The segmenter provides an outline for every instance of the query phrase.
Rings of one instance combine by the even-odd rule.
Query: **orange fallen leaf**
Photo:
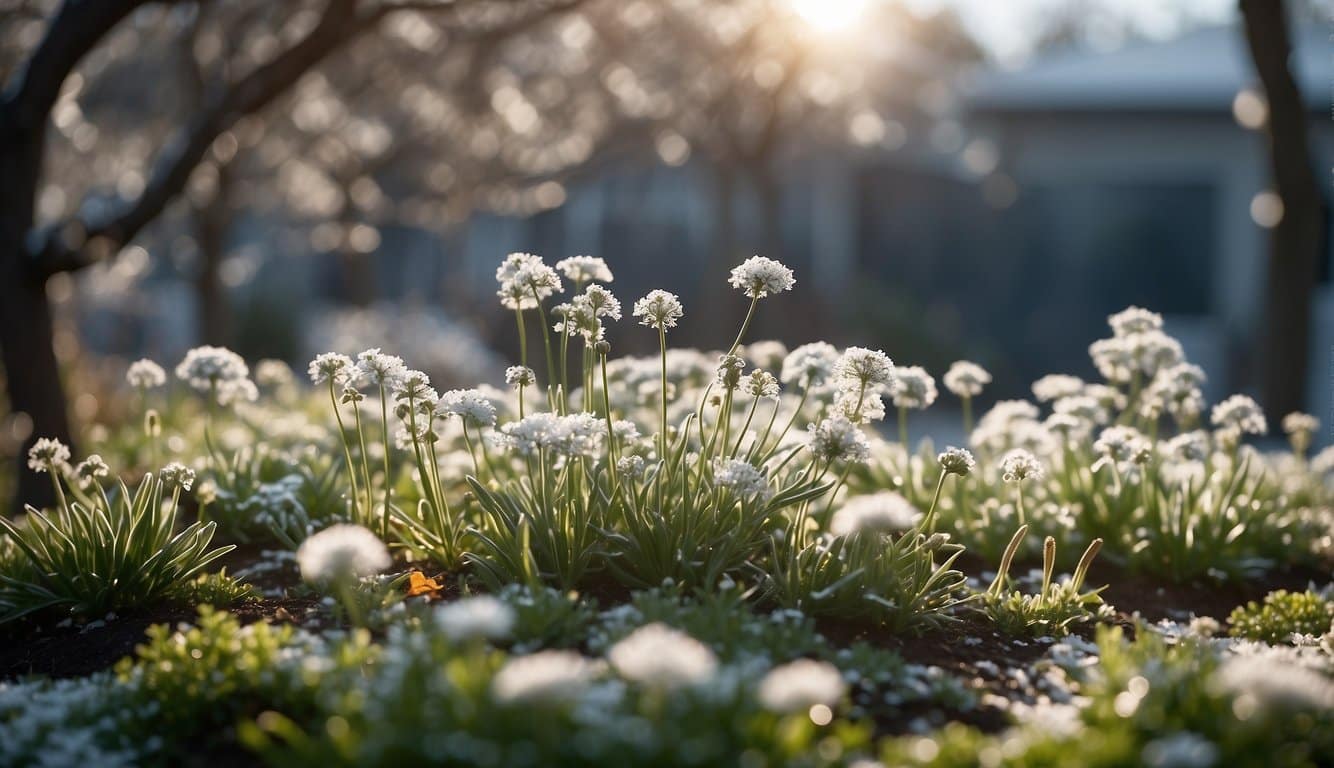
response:
[[[409,581],[406,595],[410,597],[429,594],[440,591],[444,588],[432,578],[425,576],[421,571],[412,571],[409,575]]]

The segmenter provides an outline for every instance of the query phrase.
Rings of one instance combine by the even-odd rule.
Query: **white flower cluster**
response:
[[[178,462],[170,462],[160,470],[160,478],[164,484],[170,487],[177,487],[188,492],[192,487],[195,479],[195,471]]]
[[[202,346],[191,349],[175,370],[176,376],[199,392],[215,392],[219,404],[228,405],[241,400],[255,401],[259,392],[249,378],[248,366],[240,356],[226,348],[213,346]]]
[[[496,279],[500,286],[497,294],[506,308],[522,310],[536,308],[540,301],[563,289],[559,275],[538,256],[525,253],[510,253],[497,270]]]
[[[675,294],[659,289],[655,289],[635,303],[632,314],[639,319],[641,325],[664,330],[675,327],[684,314],[683,308],[679,299]]]
[[[576,413],[563,416],[544,412],[529,415],[518,421],[504,424],[493,438],[501,446],[524,456],[534,456],[544,451],[556,456],[569,458],[580,457],[596,458],[605,435],[605,424],[591,413]]]
[[[335,524],[316,533],[304,540],[297,551],[297,559],[302,578],[309,583],[326,583],[341,579],[369,576],[388,568],[392,560],[384,543],[370,531],[360,526],[344,524]]]
[[[1037,480],[1042,478],[1044,471],[1042,463],[1029,451],[1022,449],[1014,449],[1003,456],[1000,466],[1003,478],[1007,482],[1021,482],[1027,479]]]
[[[652,688],[671,689],[700,684],[709,680],[715,675],[718,664],[715,654],[706,646],[688,635],[660,623],[652,623],[636,630],[615,644],[608,652],[608,659],[617,673],[626,679]]]
[[[732,270],[729,279],[729,284],[754,300],[789,290],[795,285],[795,278],[792,270],[776,260],[758,256],[753,256]]]
[[[449,390],[440,396],[435,409],[437,414],[444,417],[457,416],[467,425],[478,427],[493,426],[496,422],[496,407],[487,396],[478,389]]]
[[[937,399],[937,389],[934,380],[925,369],[917,366],[895,368],[890,391],[894,405],[899,408],[912,409],[926,409]]]
[[[1251,397],[1238,394],[1229,397],[1214,406],[1211,412],[1211,421],[1216,428],[1236,434],[1247,434],[1264,435],[1268,431],[1267,422],[1262,409]]]
[[[979,365],[969,361],[955,361],[943,377],[943,382],[947,390],[961,398],[968,398],[975,397],[981,394],[985,386],[992,381],[992,375]]]
[[[776,667],[766,674],[759,684],[757,695],[760,704],[771,711],[782,714],[807,711],[816,706],[834,707],[844,695],[847,687],[839,670],[833,665],[827,662],[808,659],[799,660]]]
[[[765,501],[774,494],[763,472],[747,461],[736,459],[727,460],[715,460],[713,468],[715,485],[730,491],[738,497],[744,499],[754,498],[761,502]]]
[[[1096,341],[1088,349],[1095,365],[1106,379],[1115,383],[1130,383],[1138,376],[1145,382],[1151,381],[1159,370],[1181,363],[1184,359],[1180,342],[1162,331],[1162,319],[1160,315],[1137,307],[1131,307],[1109,317],[1108,321],[1113,331],[1113,338]]]
[[[28,452],[28,467],[36,472],[62,472],[67,469],[71,454],[68,446],[56,439],[50,438],[40,438],[33,443]]]
[[[136,361],[129,366],[126,372],[126,380],[133,387],[144,390],[160,387],[166,383],[167,376],[165,371],[162,367],[152,360],[144,358]]]
[[[399,357],[383,353],[379,348],[371,348],[360,353],[357,358],[355,378],[364,380],[388,390],[394,389],[407,370],[403,360]]]
[[[1086,384],[1081,378],[1075,376],[1063,374],[1050,374],[1042,377],[1033,383],[1031,388],[1035,398],[1040,402],[1046,402],[1055,401],[1083,394]]]
[[[548,704],[571,703],[578,700],[602,669],[602,665],[570,650],[544,650],[529,655],[510,657],[491,680],[491,694],[494,700],[502,704]]]
[[[809,426],[807,439],[809,448],[814,456],[822,461],[831,462],[840,461],[852,463],[865,463],[870,457],[871,449],[869,441],[858,426],[842,416],[835,416]]]
[[[308,375],[313,385],[318,386],[330,384],[336,387],[343,386],[353,383],[357,374],[356,365],[350,357],[336,353],[323,353],[316,356],[308,365]]]
[[[878,534],[902,532],[914,527],[923,516],[903,495],[890,491],[881,491],[874,494],[855,496],[847,500],[834,514],[830,521],[829,532],[838,538],[861,534]]]
[[[583,255],[578,255],[558,261],[555,266],[566,278],[578,286],[589,282],[601,282],[606,283],[613,282],[614,278],[610,268],[602,258]]]
[[[841,356],[835,347],[825,342],[814,342],[799,346],[791,351],[783,360],[780,375],[781,382],[790,386],[795,385],[809,391],[817,389],[831,380]]]
[[[467,642],[504,639],[510,635],[516,620],[514,610],[501,600],[488,596],[477,596],[458,600],[434,609],[434,626],[453,642]]]
[[[858,347],[849,347],[842,354],[835,367],[835,377],[839,382],[840,387],[863,387],[870,390],[880,386],[889,386],[892,382],[894,374],[894,367],[890,358],[881,351]]]

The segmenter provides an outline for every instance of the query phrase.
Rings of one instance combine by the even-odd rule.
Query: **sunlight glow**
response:
[[[850,28],[862,18],[865,12],[871,4],[873,0],[789,0],[793,10],[802,20],[817,30],[829,32],[844,30]]]

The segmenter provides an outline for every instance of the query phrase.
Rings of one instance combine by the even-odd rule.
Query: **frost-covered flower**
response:
[[[847,419],[840,416],[835,416],[808,427],[808,445],[814,457],[828,462],[841,461],[856,463],[864,463],[869,459],[871,450],[869,442],[861,429]]]
[[[188,492],[192,487],[195,479],[195,474],[194,470],[178,462],[170,462],[161,469],[159,475],[161,480],[166,486],[177,487]]]
[[[109,467],[99,454],[91,454],[78,464],[75,468],[74,473],[81,483],[86,485],[108,475],[110,471]]]
[[[71,454],[69,448],[59,440],[51,438],[40,438],[33,443],[28,452],[28,467],[37,473],[62,471],[67,468]]]
[[[752,256],[730,272],[729,284],[751,298],[756,299],[790,290],[795,284],[793,271],[778,261],[760,256]]]
[[[802,345],[791,351],[783,361],[780,376],[781,381],[790,386],[795,384],[807,389],[819,387],[830,379],[840,358],[840,354],[836,348],[825,342],[815,342]]]
[[[1230,397],[1214,406],[1211,413],[1211,421],[1215,427],[1240,433],[1262,435],[1267,432],[1267,422],[1260,406],[1250,397],[1238,394]]]
[[[511,309],[529,309],[538,307],[538,302],[564,289],[559,275],[538,256],[524,253],[511,253],[497,270],[496,277],[500,287],[497,293],[505,307]]]
[[[248,378],[249,370],[243,359],[234,352],[226,348],[213,346],[201,346],[189,350],[183,360],[175,369],[176,377],[185,381],[194,389],[206,392],[216,387],[220,389],[226,384]]]
[[[166,383],[166,373],[162,367],[152,360],[145,358],[136,361],[129,366],[126,373],[126,380],[133,387],[144,390],[159,387]]]
[[[415,403],[429,402],[433,408],[439,396],[430,385],[430,379],[425,373],[415,370],[408,370],[395,382],[394,395],[398,401]]]
[[[331,384],[336,387],[345,385],[354,381],[357,370],[355,364],[349,356],[337,353],[323,353],[316,356],[310,363],[308,367],[308,375],[313,385],[318,386]]]
[[[891,533],[908,530],[917,524],[922,514],[902,495],[889,490],[876,493],[851,497],[836,511],[830,520],[830,533],[839,537],[850,536],[856,534]]]
[[[758,398],[779,398],[779,387],[778,380],[768,371],[756,368],[741,381],[741,391],[749,397]]]
[[[493,426],[496,421],[496,407],[480,390],[474,389],[449,390],[440,396],[435,409],[437,414],[443,416],[458,416],[468,425],[479,427]]]
[[[387,389],[392,389],[400,378],[406,373],[407,369],[402,358],[380,352],[380,348],[371,348],[360,353],[357,357],[354,379],[364,380]]]
[[[574,304],[578,307],[585,308],[596,319],[607,318],[618,321],[622,318],[622,309],[620,301],[607,289],[599,285],[589,285],[585,291],[574,299]]]
[[[1001,460],[1000,467],[1004,481],[1009,482],[1021,482],[1027,479],[1037,480],[1042,478],[1044,471],[1043,465],[1031,452],[1021,449],[1015,449],[1007,453]]]
[[[339,579],[369,576],[380,572],[390,565],[391,559],[385,544],[372,532],[361,526],[344,524],[335,524],[310,536],[303,541],[296,554],[298,564],[303,580],[312,583],[325,583]]]
[[[608,653],[608,659],[618,674],[631,681],[654,687],[668,689],[697,684],[710,680],[715,674],[718,664],[715,654],[706,646],[688,635],[660,623],[652,623],[636,630],[612,646]]]
[[[613,282],[614,277],[606,262],[601,258],[584,255],[579,255],[562,259],[554,265],[566,278],[577,285],[596,281],[606,283]]]
[[[600,670],[601,665],[571,650],[544,650],[529,655],[512,657],[498,670],[491,683],[491,694],[494,700],[502,704],[534,703],[539,704],[558,704],[575,702],[581,696]]]
[[[684,311],[679,299],[675,294],[659,289],[655,289],[636,302],[633,308],[633,315],[639,318],[641,325],[665,330],[676,326],[677,322],[683,317]]]
[[[784,714],[805,711],[816,705],[835,706],[844,695],[846,685],[838,668],[827,662],[808,659],[799,660],[773,668],[762,678],[757,691],[757,698],[761,705],[771,711]]]
[[[894,374],[894,367],[890,358],[881,351],[858,347],[849,347],[843,353],[835,367],[835,375],[842,383],[869,388],[891,384]]]
[[[979,396],[986,385],[992,381],[992,375],[976,363],[961,360],[953,362],[943,378],[943,382],[947,390],[961,398],[969,398]]]
[[[479,640],[497,640],[509,637],[515,622],[515,613],[509,605],[491,596],[478,596],[461,599],[435,609],[434,622],[437,629],[454,642],[463,642]]]
[[[937,389],[934,380],[926,370],[920,366],[896,367],[891,388],[892,401],[896,407],[911,409],[926,409],[937,399]]]
[[[943,452],[938,455],[938,461],[945,473],[966,476],[972,472],[976,465],[973,455],[967,449],[950,446]]]
[[[715,460],[713,468],[715,486],[729,490],[739,498],[756,498],[760,501],[766,501],[773,493],[764,474],[752,464],[743,460],[735,459]]]
[[[641,437],[638,426],[632,421],[624,419],[618,419],[613,421],[612,430],[613,434],[616,439],[623,442],[633,442]]]
[[[1040,402],[1054,401],[1081,394],[1086,382],[1078,377],[1064,374],[1050,374],[1040,378],[1032,384],[1031,389],[1036,399]]]
[[[506,369],[505,376],[506,384],[516,387],[525,387],[533,385],[536,379],[535,372],[531,368],[524,366],[511,366]]]

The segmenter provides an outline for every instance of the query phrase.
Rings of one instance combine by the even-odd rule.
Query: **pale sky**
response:
[[[1193,25],[1224,22],[1236,18],[1238,0],[901,0],[911,9],[928,12],[943,7],[954,7],[971,33],[1000,60],[1016,63],[1026,55],[1036,36],[1048,26],[1053,15],[1070,12],[1077,7],[1087,21],[1095,39],[1099,26],[1110,30],[1124,20],[1144,35],[1167,38],[1178,34],[1184,16]],[[1102,42],[1110,46],[1120,42],[1109,33]]]

